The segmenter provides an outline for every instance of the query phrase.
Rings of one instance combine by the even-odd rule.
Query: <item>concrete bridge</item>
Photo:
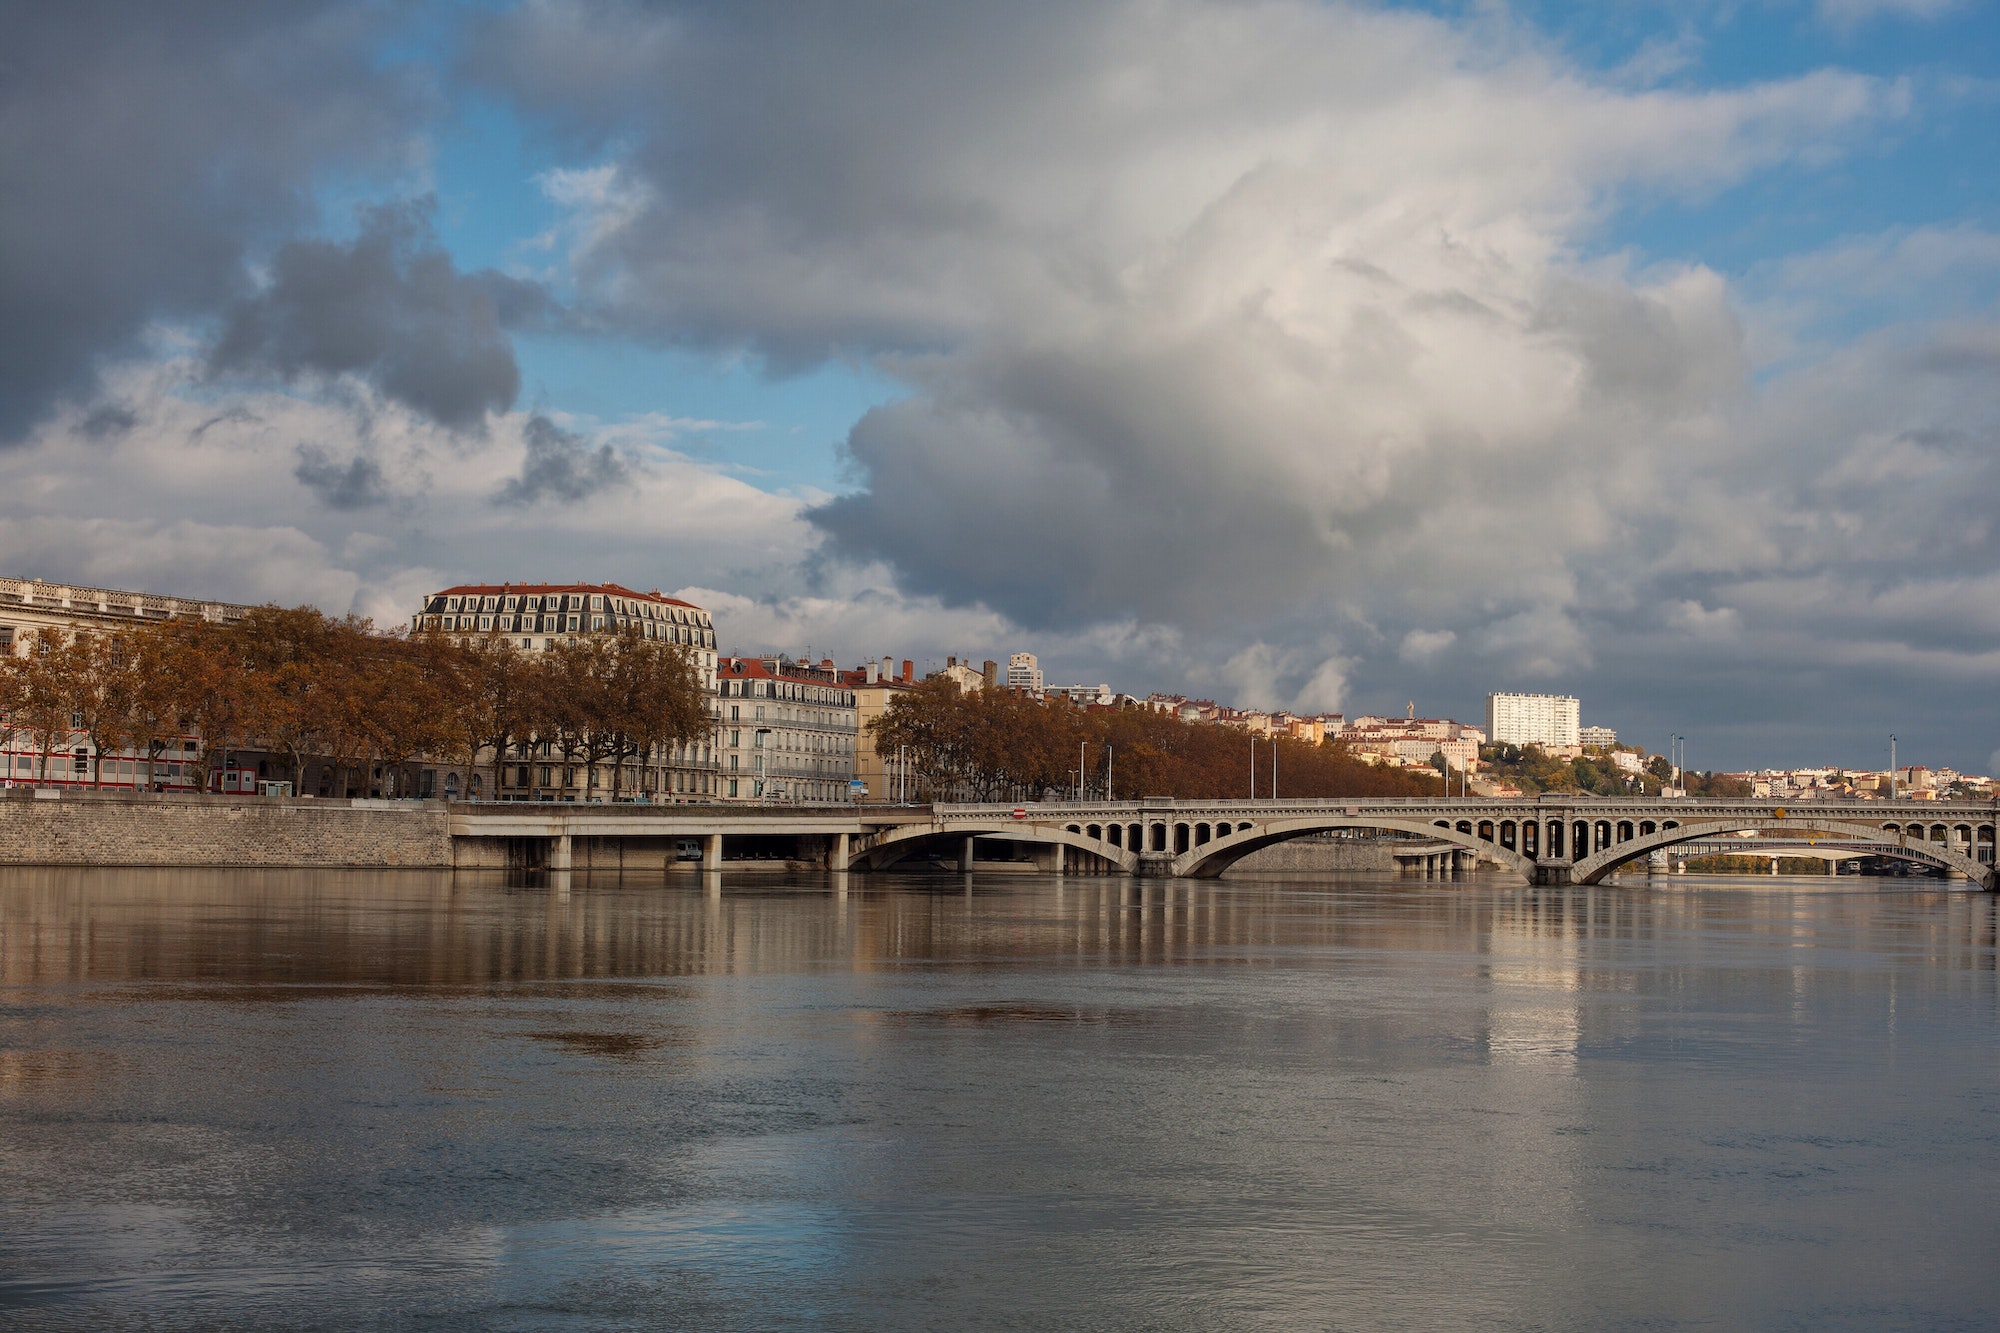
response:
[[[789,807],[520,803],[455,804],[450,808],[454,854],[459,864],[570,866],[696,859],[710,871],[744,857],[808,862],[834,869],[879,870],[908,859],[946,859],[964,869],[995,862],[1032,865],[1047,872],[1213,878],[1262,847],[1316,833],[1351,830],[1410,835],[1447,847],[1451,871],[1492,864],[1538,884],[1594,883],[1655,851],[1752,830],[1808,842],[1850,841],[1873,855],[1896,856],[1956,873],[1987,889],[1996,887],[1994,852],[2000,806],[1919,801],[1788,804],[1780,801],[1671,799],[1637,800],[1563,797],[1532,799],[1448,798],[1339,798],[1298,801],[1209,801],[1151,798],[1125,802]]]

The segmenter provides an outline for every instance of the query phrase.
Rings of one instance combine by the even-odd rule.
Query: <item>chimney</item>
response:
[[[914,683],[914,664],[912,659],[904,659],[902,663],[902,680],[907,683]]]
[[[957,666],[957,658],[954,656],[948,656],[947,663],[948,669]]]
[[[872,660],[866,666],[865,677],[866,683],[871,686],[878,683],[878,674],[881,666]]]
[[[988,659],[983,662],[982,671],[986,688],[997,688],[999,682],[998,665],[994,660]]]

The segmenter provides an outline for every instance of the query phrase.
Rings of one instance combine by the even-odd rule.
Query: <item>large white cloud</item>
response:
[[[1157,3],[898,12],[690,11],[554,2],[505,15],[475,45],[479,76],[602,147],[567,191],[574,272],[598,319],[641,336],[761,353],[778,367],[869,353],[909,391],[861,419],[847,440],[860,484],[810,514],[832,550],[944,605],[994,610],[1052,642],[1080,643],[1099,624],[1141,625],[1175,645],[1172,659],[1113,658],[1163,679],[1270,702],[1334,700],[1408,676],[1464,705],[1486,687],[1582,687],[1603,719],[1773,714],[1771,681],[1793,672],[1792,724],[1832,712],[1834,731],[1894,707],[1879,678],[1945,657],[1963,677],[1992,669],[1985,613],[1940,614],[1996,562],[1977,496],[1990,490],[1992,332],[1983,306],[1943,329],[1936,301],[1898,301],[1896,272],[1941,286],[1996,267],[1989,237],[1951,228],[1861,239],[1761,266],[1744,290],[1699,262],[1652,266],[1608,246],[1606,223],[1630,205],[1701,202],[1767,169],[1809,170],[1871,143],[1911,109],[1907,86],[1831,71],[1716,90],[1667,91],[1585,73],[1495,11],[1462,21],[1356,5]]]

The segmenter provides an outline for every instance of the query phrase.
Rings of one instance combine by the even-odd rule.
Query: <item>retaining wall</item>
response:
[[[0,864],[106,866],[447,868],[453,863],[448,817],[444,802],[292,799],[136,793],[101,793],[21,788],[0,792]]]

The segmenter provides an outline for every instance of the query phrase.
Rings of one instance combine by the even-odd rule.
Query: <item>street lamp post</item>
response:
[[[1106,743],[1107,761],[1107,773],[1106,802],[1114,800],[1113,775],[1113,747],[1110,743]]]
[[[1890,740],[1891,757],[1890,774],[1890,800],[1896,799],[1898,778],[1896,753],[1897,737],[1891,733]]]

